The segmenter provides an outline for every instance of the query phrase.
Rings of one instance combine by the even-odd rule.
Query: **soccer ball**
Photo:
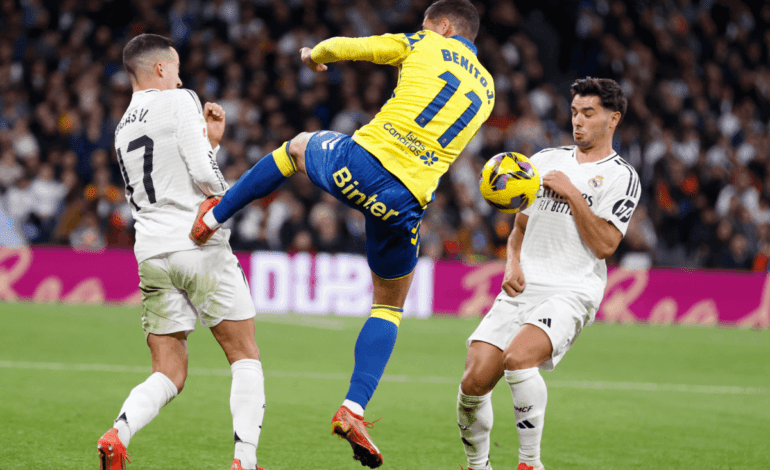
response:
[[[482,170],[479,184],[482,195],[491,206],[505,213],[516,213],[527,208],[534,202],[541,183],[539,172],[524,155],[513,152],[505,152],[492,157],[485,165]]]

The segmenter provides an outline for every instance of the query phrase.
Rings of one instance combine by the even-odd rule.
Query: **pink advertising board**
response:
[[[605,297],[597,315],[599,321],[622,322],[648,322],[658,324],[686,324],[713,325],[719,323],[751,327],[770,328],[770,275],[763,273],[694,270],[654,269],[647,271],[627,271],[610,267]],[[500,290],[504,272],[503,262],[487,263],[473,266],[451,261],[435,261],[435,275],[434,312],[467,316],[480,315],[488,310]]]
[[[16,249],[0,247],[0,301],[31,300],[43,302],[84,303],[98,304],[105,302],[138,305],[141,300],[136,259],[132,250],[113,249],[96,252],[79,252],[67,247],[39,247]],[[250,254],[239,254],[239,260],[244,270],[248,272],[250,261]]]
[[[597,320],[612,322],[646,322],[658,324],[683,324],[714,325],[718,323],[749,327],[770,328],[770,275],[762,273],[692,270],[655,269],[648,271],[626,271],[611,267],[604,300],[597,315]],[[140,304],[136,261],[132,250],[111,250],[89,253],[61,247],[40,247],[17,249],[0,247],[0,301],[30,300],[43,302]],[[321,313],[359,315],[358,311],[337,311],[340,297],[346,299],[346,308],[362,302],[361,312],[367,313],[371,289],[365,258],[353,256],[306,255],[293,257],[280,253],[237,253],[251,286],[259,311]],[[414,316],[428,316],[432,313],[466,316],[484,315],[500,291],[504,270],[502,261],[469,266],[461,262],[420,260],[420,268],[407,303]],[[361,287],[346,278],[342,285],[339,277],[348,271],[361,273]],[[335,276],[323,276],[315,272],[322,261],[334,267]],[[313,291],[314,295],[298,295],[297,288]],[[328,282],[319,284],[318,278],[327,278]],[[279,287],[287,292],[272,292]]]

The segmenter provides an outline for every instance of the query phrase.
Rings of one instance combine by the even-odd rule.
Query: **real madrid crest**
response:
[[[598,188],[599,187],[603,184],[603,179],[605,179],[601,176],[596,176],[596,177],[590,180],[589,181],[589,185],[594,188]]]

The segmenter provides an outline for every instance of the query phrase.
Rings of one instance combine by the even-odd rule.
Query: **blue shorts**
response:
[[[367,257],[370,268],[379,278],[394,279],[408,275],[416,267],[419,245],[419,226],[424,210],[418,201],[399,179],[385,169],[376,158],[347,135],[329,131],[321,131],[310,137],[305,152],[305,168],[311,181],[347,205],[362,212],[366,219],[366,243]]]

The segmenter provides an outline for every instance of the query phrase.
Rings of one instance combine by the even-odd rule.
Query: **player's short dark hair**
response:
[[[478,33],[480,21],[478,12],[473,4],[468,0],[438,0],[427,8],[425,13],[425,17],[433,21],[440,21],[444,18],[448,18],[453,24],[459,34],[473,41],[474,41]]]
[[[136,77],[137,71],[137,59],[142,56],[151,52],[169,49],[173,47],[173,40],[156,34],[140,34],[129,41],[123,49],[123,64],[129,74]]]
[[[620,123],[626,113],[628,102],[624,92],[618,83],[611,79],[587,77],[582,79],[578,79],[571,85],[571,96],[574,100],[575,95],[588,96],[595,96],[599,97],[602,107],[621,114]]]

